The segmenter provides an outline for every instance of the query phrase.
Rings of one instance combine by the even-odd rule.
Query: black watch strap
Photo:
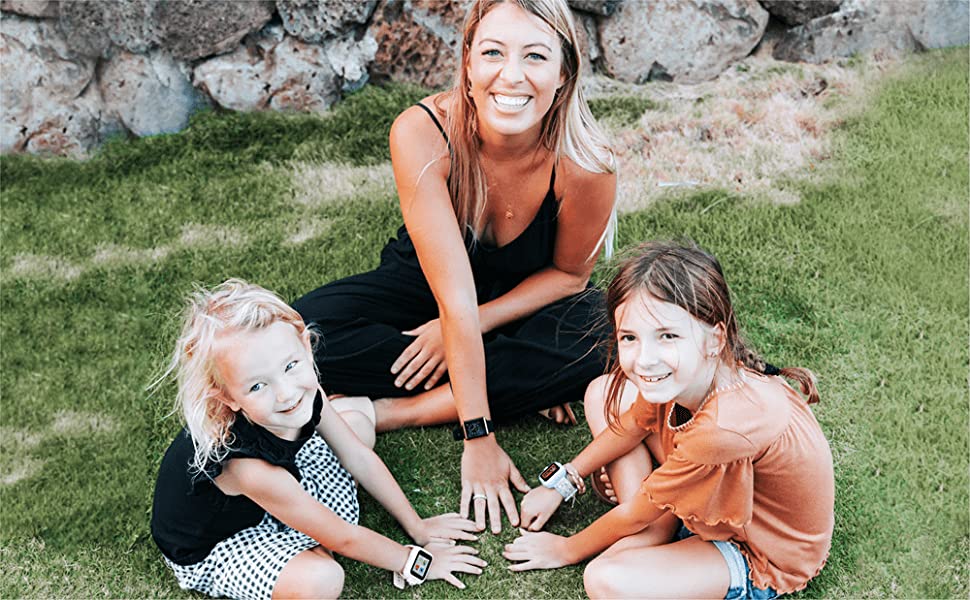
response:
[[[454,428],[452,432],[454,440],[459,441],[474,439],[486,436],[494,431],[492,421],[481,417],[480,418],[468,420]]]

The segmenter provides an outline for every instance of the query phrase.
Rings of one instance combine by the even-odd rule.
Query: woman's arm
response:
[[[390,143],[392,162],[403,218],[416,250],[420,264],[438,305],[446,361],[451,374],[450,381],[460,421],[491,417],[486,395],[484,350],[473,276],[447,186],[449,162],[440,158],[447,154],[440,136],[422,110],[413,106],[397,118],[391,130]],[[462,516],[468,515],[468,502],[473,494],[486,494],[493,531],[501,531],[499,501],[505,508],[513,525],[518,525],[518,514],[508,486],[509,480],[524,491],[529,488],[507,455],[499,446],[493,434],[466,442],[462,459]],[[476,522],[484,529],[484,513],[476,505]]]
[[[444,541],[460,539],[469,541],[477,539],[471,532],[475,524],[453,513],[422,519],[417,513],[385,464],[372,450],[362,443],[324,396],[320,422],[316,429],[332,449],[340,462],[361,486],[391,514],[417,544],[423,546],[432,541]]]

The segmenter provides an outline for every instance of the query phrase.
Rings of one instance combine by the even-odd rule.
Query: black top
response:
[[[553,167],[550,177],[550,186],[534,218],[519,236],[502,246],[491,246],[479,240],[475,241],[470,232],[465,232],[464,238],[473,275],[479,304],[484,303],[508,292],[530,275],[552,264],[554,255],[559,207],[554,191],[556,173]],[[382,252],[382,263],[392,262],[399,266],[408,265],[420,269],[415,249],[406,228],[403,224],[397,232],[397,238],[390,240]],[[431,118],[450,147],[450,143],[443,128],[431,110],[425,105],[417,103]]]
[[[258,524],[266,511],[245,495],[229,496],[221,492],[212,480],[222,472],[224,464],[232,458],[260,458],[273,465],[283,467],[299,481],[301,476],[295,461],[296,455],[313,433],[320,419],[322,400],[319,392],[315,398],[312,419],[302,428],[296,441],[285,440],[239,415],[230,430],[232,443],[226,456],[219,463],[209,463],[203,473],[189,472],[194,450],[194,445],[187,429],[183,428],[170,445],[162,461],[155,489],[151,523],[151,533],[160,550],[173,562],[180,565],[191,565],[204,559],[216,544],[242,530]]]

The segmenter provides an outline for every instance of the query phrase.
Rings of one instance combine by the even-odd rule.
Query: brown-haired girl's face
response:
[[[508,136],[540,131],[543,118],[553,103],[556,91],[564,82],[562,71],[562,51],[558,35],[548,24],[512,3],[503,3],[496,6],[481,19],[471,43],[467,67],[471,94],[477,110],[480,131],[487,136],[488,132]]]
[[[619,304],[615,312],[618,360],[623,373],[637,388],[641,396],[648,402],[661,404],[676,401],[690,409],[705,396],[718,363],[717,357],[721,343],[719,329],[708,326],[692,316],[688,311],[674,304],[662,301],[643,291],[638,291]]]

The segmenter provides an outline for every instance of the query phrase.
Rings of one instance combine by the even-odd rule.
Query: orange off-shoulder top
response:
[[[745,372],[747,379],[762,379],[756,394],[750,384],[712,397],[685,423],[675,426],[674,403],[652,404],[639,397],[631,408],[640,428],[660,435],[665,457],[662,464],[644,480],[640,492],[658,507],[668,509],[680,517],[687,528],[705,540],[730,540],[738,544],[748,561],[752,581],[758,588],[770,587],[783,594],[801,589],[822,569],[830,550],[834,521],[834,477],[831,450],[814,415],[802,397],[778,377],[763,378]],[[777,394],[764,392],[777,389]]]

